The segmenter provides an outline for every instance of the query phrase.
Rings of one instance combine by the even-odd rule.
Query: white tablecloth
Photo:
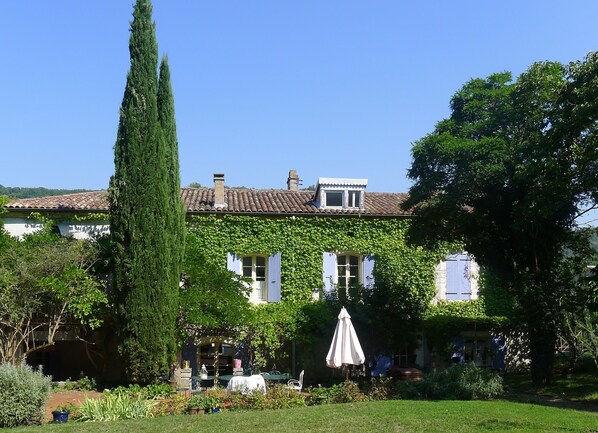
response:
[[[233,376],[230,380],[227,387],[227,393],[229,394],[232,392],[241,392],[242,394],[246,394],[251,393],[255,391],[266,393],[266,384],[263,376],[259,375],[254,375],[250,376]]]

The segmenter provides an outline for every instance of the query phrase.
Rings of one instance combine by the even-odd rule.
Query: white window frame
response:
[[[250,278],[252,282],[248,284],[252,289],[250,296],[250,301],[254,303],[264,303],[268,302],[268,257],[263,255],[255,254],[247,255],[241,256],[241,275],[245,278]],[[257,272],[258,267],[257,262],[258,258],[264,260],[264,274],[263,281],[258,281]],[[245,264],[246,259],[251,259],[251,275],[245,275],[245,271],[247,267]]]
[[[335,283],[337,290],[341,289],[348,290],[348,285],[343,288],[340,285],[339,281],[341,277],[338,271],[340,266],[345,266],[345,275],[344,277],[346,281],[351,277],[350,272],[350,266],[351,266],[349,262],[351,257],[357,258],[357,264],[355,265],[357,269],[357,285],[359,286],[363,285],[362,282],[362,269],[363,255],[350,252],[336,253],[336,258],[337,262],[336,267]],[[345,260],[345,265],[339,265],[339,258],[344,256]]]
[[[321,192],[321,200],[323,208],[334,209],[363,209],[364,200],[364,195],[365,191],[360,189],[348,188],[323,188]],[[327,195],[332,193],[335,194],[340,194],[341,198],[341,205],[330,205]]]
[[[324,191],[326,205],[324,206],[327,208],[331,208],[342,209],[344,206],[345,201],[344,198],[344,191],[342,190],[328,189]],[[328,204],[328,194],[331,194],[329,193],[340,194],[341,196],[341,204],[340,206]]]
[[[346,201],[346,207],[349,208],[360,208],[361,206],[361,200],[362,194],[363,192],[359,190],[347,190],[346,193],[347,200]],[[355,195],[357,195],[357,201],[355,196]]]
[[[353,251],[324,251],[322,254],[322,272],[323,294],[326,298],[330,298],[335,292],[338,296],[338,257],[343,256],[354,256],[358,258],[358,286],[364,290],[370,290],[374,288],[375,284],[373,272],[375,264],[375,257],[372,253],[368,254],[357,253]]]

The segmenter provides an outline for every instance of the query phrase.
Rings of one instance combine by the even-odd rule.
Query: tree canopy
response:
[[[526,314],[532,361],[532,376],[537,384],[550,381],[556,333],[560,280],[555,271],[565,248],[570,242],[577,218],[589,209],[595,208],[598,195],[598,54],[590,53],[585,59],[565,65],[554,62],[537,62],[514,81],[510,73],[504,72],[467,82],[450,100],[451,116],[439,122],[434,131],[415,143],[412,150],[413,160],[408,176],[415,181],[404,207],[413,209],[417,217],[412,226],[412,238],[425,242],[462,239],[467,249],[484,266],[500,277],[501,285],[514,296]]]
[[[56,335],[67,325],[87,326],[94,330],[102,323],[103,311],[108,302],[103,283],[94,274],[93,269],[99,256],[96,244],[89,241],[63,238],[53,233],[49,226],[42,231],[25,236],[23,240],[10,237],[0,228],[0,362],[19,363],[31,353],[54,344]],[[37,338],[33,338],[34,331],[38,333]]]

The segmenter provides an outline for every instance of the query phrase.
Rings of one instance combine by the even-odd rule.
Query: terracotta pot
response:
[[[195,407],[192,407],[188,409],[188,414],[191,415],[196,415],[200,413],[199,408]]]

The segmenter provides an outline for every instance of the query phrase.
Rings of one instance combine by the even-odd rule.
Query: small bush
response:
[[[152,409],[155,404],[155,401],[143,399],[141,396],[134,397],[124,394],[107,394],[103,399],[87,399],[79,406],[77,415],[75,421],[107,421],[128,419],[143,418],[153,416]]]
[[[277,409],[296,407],[302,407],[306,406],[306,399],[304,395],[294,390],[289,389],[283,385],[269,387],[267,395],[257,391],[250,393],[244,395],[240,393],[232,393],[229,398],[230,404],[230,409],[234,410]]]
[[[598,370],[597,364],[598,360],[597,360],[589,353],[583,353],[579,358],[576,364],[573,369],[574,372],[579,373],[596,373]]]
[[[85,376],[84,376],[76,382],[76,389],[83,391],[89,391],[96,390],[98,387],[96,379]]]
[[[390,378],[386,377],[381,377],[377,378],[372,378],[369,386],[369,390],[367,394],[368,398],[372,400],[384,400],[395,399],[399,397],[398,388],[397,384]]]
[[[367,400],[366,395],[362,392],[361,392],[357,383],[350,381],[346,381],[327,388],[325,387],[310,388],[309,391],[310,396],[308,402],[311,405],[334,403],[358,402]]]
[[[152,408],[152,413],[154,416],[179,415],[185,413],[188,407],[188,399],[183,395],[176,394],[176,395],[155,400],[155,404]]]
[[[16,366],[8,363],[0,364],[0,427],[13,427],[18,425],[31,424],[39,424],[43,421],[45,407],[49,399],[51,387],[51,378],[43,375],[41,370],[32,370],[32,368],[24,364]]]
[[[450,400],[486,400],[499,397],[503,394],[502,378],[489,370],[477,368],[473,363],[463,365],[454,365],[440,372],[431,373],[418,382],[411,381],[399,382],[399,390],[401,397],[413,399]]]
[[[151,399],[168,397],[176,393],[169,384],[152,384],[142,387],[137,384],[132,384],[127,387],[122,386],[109,390],[104,391],[104,395],[126,395],[133,398]]]

